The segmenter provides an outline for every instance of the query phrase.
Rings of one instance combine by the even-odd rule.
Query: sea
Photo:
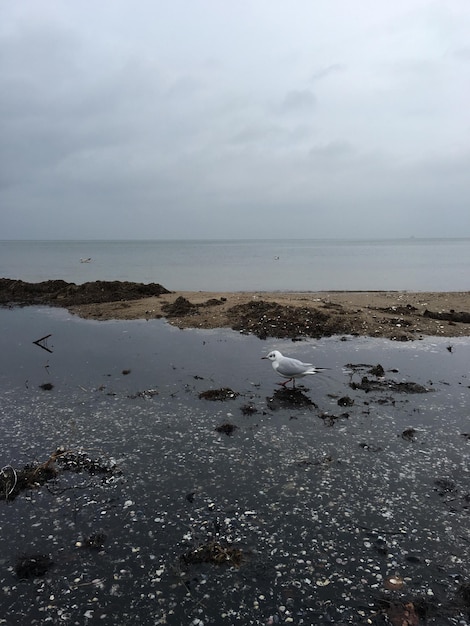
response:
[[[59,279],[78,284],[96,280],[114,280],[160,284],[171,290],[198,291],[322,291],[343,290],[465,291],[470,289],[470,238],[452,239],[429,239],[410,238],[370,240],[217,240],[25,241],[0,241],[0,276],[32,282]]]

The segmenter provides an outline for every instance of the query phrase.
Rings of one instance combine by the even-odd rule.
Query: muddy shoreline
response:
[[[382,337],[400,341],[414,340],[426,336],[457,337],[470,336],[470,292],[389,292],[385,291],[357,292],[173,292],[159,284],[148,284],[114,281],[96,281],[77,285],[63,281],[47,281],[40,283],[32,283],[2,278],[0,282],[0,305],[9,306],[47,305],[64,307],[83,318],[101,320],[119,319],[123,320],[165,318],[172,324],[180,328],[229,328],[265,339],[269,337],[297,339],[339,335]]]

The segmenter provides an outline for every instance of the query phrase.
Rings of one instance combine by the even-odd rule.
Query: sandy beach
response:
[[[368,292],[268,293],[264,292],[250,293],[175,292],[156,297],[127,301],[70,306],[71,311],[85,318],[102,319],[131,319],[165,317],[172,324],[180,328],[219,328],[228,327],[262,336],[294,337],[303,336],[319,337],[337,334],[348,334],[404,340],[418,339],[423,336],[438,336],[455,337],[470,335],[470,292],[422,293],[396,292]]]
[[[218,292],[194,291],[190,292],[172,291],[161,285],[114,281],[95,281],[78,285],[61,281],[47,281],[40,283],[32,283],[2,278],[0,282],[0,304],[11,306],[40,304],[63,307],[84,318],[100,320],[120,319],[124,320],[166,318],[168,322],[180,328],[229,328],[263,338],[272,337],[298,339],[305,337],[319,338],[324,336],[343,335],[382,337],[403,341],[418,339],[425,336],[458,337],[470,335],[470,292],[345,291],[319,292]]]

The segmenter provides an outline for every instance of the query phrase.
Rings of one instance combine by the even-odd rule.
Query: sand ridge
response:
[[[260,318],[266,317],[263,324],[268,336],[319,336],[335,334],[347,334],[382,337],[399,340],[417,339],[423,336],[457,337],[470,335],[470,323],[452,320],[455,313],[466,313],[470,311],[470,292],[401,292],[397,291],[349,292],[217,292],[194,291],[190,292],[174,292],[147,298],[67,307],[73,312],[85,318],[102,319],[148,319],[164,317],[172,324],[180,328],[230,328],[262,335],[259,331]],[[302,320],[311,315],[313,321],[309,330],[303,327]],[[290,328],[284,333],[278,333],[276,327],[286,326],[290,320]],[[433,314],[446,316],[451,319],[436,319]],[[313,328],[320,316],[324,323]]]

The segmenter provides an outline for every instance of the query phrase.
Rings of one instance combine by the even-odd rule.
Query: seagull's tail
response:
[[[307,375],[312,374],[310,375],[316,374],[322,371],[326,370],[330,370],[330,368],[325,367],[321,367],[313,366],[312,367],[308,369],[305,373]]]

